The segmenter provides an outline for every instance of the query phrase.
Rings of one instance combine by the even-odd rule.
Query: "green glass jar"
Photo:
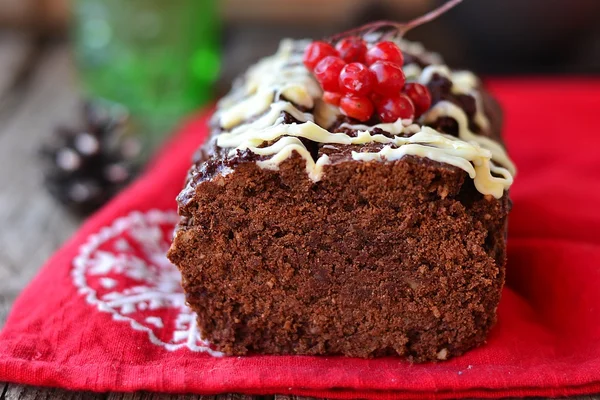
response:
[[[75,56],[85,92],[93,98],[100,98],[123,105],[130,111],[132,121],[146,149],[153,149],[184,115],[210,100],[212,95],[211,89],[219,71],[219,57],[218,18],[215,0],[75,0],[74,5],[74,28]]]

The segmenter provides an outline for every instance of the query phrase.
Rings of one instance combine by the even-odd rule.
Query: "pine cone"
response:
[[[122,107],[86,102],[83,107],[84,125],[82,129],[58,128],[53,136],[52,142],[44,146],[41,151],[42,157],[46,162],[44,181],[47,188],[54,197],[74,211],[84,214],[88,214],[103,205],[130,182],[137,171],[135,159],[139,152],[139,142],[125,135],[127,124],[127,114]]]

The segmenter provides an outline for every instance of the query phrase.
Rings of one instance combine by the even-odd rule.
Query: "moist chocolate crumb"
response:
[[[356,357],[372,357],[397,354],[414,361],[438,360],[443,348],[446,359],[458,355],[484,342],[487,333],[496,320],[496,309],[504,281],[505,249],[505,227],[508,210],[508,196],[499,199],[487,199],[475,190],[471,179],[460,169],[419,157],[408,157],[388,163],[343,161],[328,166],[323,181],[314,183],[307,178],[303,159],[296,155],[281,164],[279,172],[261,169],[254,163],[238,163],[234,173],[198,184],[190,200],[180,202],[179,211],[183,218],[167,257],[180,269],[187,302],[197,314],[202,336],[225,354],[340,354]]]

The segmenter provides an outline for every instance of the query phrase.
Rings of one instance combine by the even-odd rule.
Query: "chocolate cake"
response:
[[[502,145],[500,109],[471,72],[450,70],[437,55],[402,39],[394,39],[403,53],[406,82],[418,82],[428,88],[432,105],[419,117],[380,123],[375,115],[364,123],[342,114],[339,107],[323,102],[323,91],[310,69],[303,64],[303,55],[310,42],[284,40],[276,54],[260,61],[235,83],[231,93],[221,100],[211,122],[212,135],[197,153],[178,201],[180,220],[168,257],[180,270],[188,304],[197,314],[201,336],[226,355],[263,354],[337,355],[360,357],[397,355],[416,361],[449,359],[483,343],[494,322],[505,276],[507,216],[510,208],[508,192],[515,170]]]

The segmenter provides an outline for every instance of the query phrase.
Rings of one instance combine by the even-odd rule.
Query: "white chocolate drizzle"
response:
[[[280,164],[296,153],[305,160],[307,176],[314,182],[321,180],[332,160],[324,153],[315,161],[301,139],[307,139],[321,144],[358,145],[377,143],[384,145],[378,152],[351,151],[352,160],[381,162],[398,160],[406,155],[424,157],[462,169],[472,178],[478,192],[500,198],[512,183],[515,169],[502,146],[493,140],[470,131],[467,116],[461,108],[447,101],[441,101],[420,118],[423,123],[433,122],[443,115],[456,120],[458,127],[458,138],[406,120],[370,126],[359,124],[342,124],[341,127],[355,130],[355,137],[342,132],[331,132],[322,127],[330,127],[339,114],[339,109],[320,101],[322,90],[302,63],[302,50],[309,42],[284,40],[276,54],[261,61],[249,69],[243,83],[237,85],[231,94],[221,100],[215,117],[223,131],[216,138],[217,146],[228,149],[231,157],[239,151],[248,150],[262,157],[256,164],[263,169],[277,170]],[[436,73],[453,81],[453,93],[468,94],[475,98],[477,108],[474,122],[482,129],[489,129],[489,122],[484,113],[478,90],[479,81],[472,73],[465,71],[452,72],[445,65],[431,65],[422,70],[418,65],[404,66],[419,83],[427,84]],[[284,123],[284,112],[300,122]],[[314,110],[314,114],[301,111],[298,106]],[[376,133],[375,128],[379,128],[394,136]]]
[[[444,76],[452,82],[452,92],[456,94],[463,94],[472,96],[475,100],[476,104],[476,112],[474,116],[474,121],[480,128],[485,130],[489,129],[489,122],[484,112],[480,94],[477,88],[480,84],[479,80],[471,71],[450,71],[448,67],[444,65],[431,65],[424,68],[419,75],[418,82],[426,86],[431,80],[434,74]]]

